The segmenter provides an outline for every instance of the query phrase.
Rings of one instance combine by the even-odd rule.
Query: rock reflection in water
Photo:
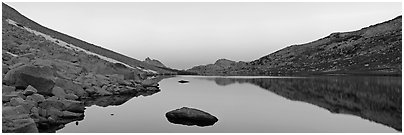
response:
[[[131,99],[135,97],[142,96],[149,96],[154,94],[160,91],[145,91],[143,92],[139,92],[135,94],[118,95],[106,96],[96,98],[92,99],[89,99],[84,102],[85,105],[88,106],[96,105],[101,107],[114,106],[118,106],[123,104]]]
[[[59,120],[56,122],[45,122],[47,121],[43,122],[37,123],[37,126],[39,133],[55,133],[56,131],[61,129],[65,127],[66,124],[76,121],[80,121],[84,119],[84,115],[81,117],[77,117],[69,119],[65,119]]]
[[[104,96],[96,98],[91,99],[87,99],[84,101],[84,105],[88,107],[94,105],[102,107],[114,106],[118,106],[123,104],[131,99],[135,97],[142,96],[149,96],[159,92],[159,90],[157,91],[144,91],[138,92],[134,94],[118,95]],[[40,133],[54,133],[58,130],[63,128],[67,124],[75,121],[76,123],[74,124],[78,125],[80,121],[84,119],[84,115],[81,117],[74,118],[68,119],[58,120],[57,123],[38,123],[38,129]]]
[[[132,93],[128,93],[126,94],[120,95],[102,96],[94,98],[84,99],[84,103],[83,106],[89,107],[94,105],[102,107],[114,106],[118,106],[123,104],[135,97],[144,96],[150,96],[156,93],[160,92],[160,89],[146,89],[148,90],[143,90]],[[84,119],[84,114],[83,116],[78,118],[72,119],[66,119],[63,121],[58,121],[58,123],[51,123],[41,124],[38,128],[40,133],[54,133],[58,130],[62,129],[67,124],[73,122],[77,125],[78,125],[80,121]],[[171,76],[157,76],[159,77],[149,79],[154,82],[158,82],[165,78],[173,77]]]
[[[150,96],[156,93],[160,92],[160,89],[154,89],[156,90],[151,90],[139,91],[135,93],[130,93],[122,95],[116,95],[99,97],[91,99],[87,99],[84,103],[87,107],[94,105],[100,106],[101,107],[114,106],[118,106],[123,104],[131,99],[135,97],[142,96]],[[159,82],[163,79],[172,77],[174,76],[157,76],[159,77],[151,78],[149,79],[153,82]]]
[[[402,118],[401,114],[402,110],[402,100],[401,77],[349,77],[347,76],[343,77],[330,76],[326,77],[291,78],[207,78],[207,80],[215,81],[219,85],[223,86],[235,83],[248,83],[253,84],[286,98],[292,100],[301,101],[309,103],[326,109],[333,113],[349,114],[358,116],[362,118],[386,125],[400,131],[402,130]]]

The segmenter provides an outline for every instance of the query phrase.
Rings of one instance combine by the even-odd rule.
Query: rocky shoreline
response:
[[[89,106],[93,103],[99,103],[98,99],[105,101],[104,106],[110,105],[112,100],[102,100],[113,95],[124,95],[129,96],[150,95],[160,91],[157,82],[153,80],[125,80],[123,76],[118,74],[106,75],[88,73],[78,77],[73,81],[62,78],[56,74],[50,74],[54,65],[54,61],[38,60],[34,60],[33,63],[9,70],[3,79],[3,121],[2,132],[39,132],[43,131],[48,132],[54,132],[62,127],[66,124],[75,121],[84,119],[85,106]],[[47,61],[36,65],[32,64],[39,61]]]
[[[114,75],[106,76],[98,74],[88,74],[84,76],[81,82],[71,82],[57,77],[55,83],[51,80],[49,81],[44,78],[37,76],[36,77],[35,85],[28,81],[25,75],[16,75],[17,70],[8,74],[7,74],[3,81],[8,82],[13,78],[15,82],[19,82],[21,84],[12,83],[7,83],[12,85],[10,86],[3,84],[3,132],[39,132],[39,129],[47,130],[55,128],[58,129],[65,124],[75,121],[84,119],[85,106],[89,106],[92,105],[91,101],[95,101],[92,103],[99,103],[98,99],[105,101],[104,106],[110,105],[112,100],[103,100],[103,98],[110,97],[113,95],[124,95],[129,96],[150,95],[160,91],[157,83],[150,80],[139,81],[131,80],[124,80],[123,77],[116,74]],[[26,83],[28,86],[24,88],[21,83]],[[27,69],[25,68],[17,68],[20,69]]]

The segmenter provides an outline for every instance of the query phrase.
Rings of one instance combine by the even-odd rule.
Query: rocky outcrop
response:
[[[50,95],[53,87],[55,84],[54,80],[53,82],[55,70],[51,67],[47,66],[46,67],[31,65],[25,65],[11,70],[5,75],[3,82],[7,85],[9,86],[22,87],[24,88],[30,85],[37,89],[39,94],[40,93],[46,95]]]
[[[292,45],[260,58],[249,62],[237,64],[230,64],[230,66],[218,66],[217,63],[204,66],[197,66],[187,70],[203,75],[291,75],[318,74],[369,74],[392,75],[401,75],[402,70],[401,67],[402,62],[401,58],[402,50],[402,17],[400,16],[391,20],[355,31],[349,32],[341,32],[333,33],[323,38],[309,43],[298,45]],[[229,65],[230,62],[223,61],[224,65]]]
[[[197,109],[185,107],[182,107],[182,108],[171,111],[166,113],[166,117],[170,123],[179,124],[190,126],[196,125],[199,126],[210,126],[217,122],[218,120],[216,117],[208,113]]]
[[[11,97],[9,101],[3,101],[3,132],[38,132],[38,128],[42,128],[41,125],[65,124],[84,117],[84,105],[82,102],[78,101],[61,98],[54,96],[46,96],[34,92],[33,94],[26,96],[23,94],[24,90],[16,89],[17,90],[9,93],[16,93],[15,96]],[[32,88],[28,87],[25,91]],[[6,93],[3,93],[3,98]]]
[[[142,62],[148,63],[146,64],[154,65],[154,66],[167,68],[164,64],[159,61],[155,59],[151,59],[148,57]]]

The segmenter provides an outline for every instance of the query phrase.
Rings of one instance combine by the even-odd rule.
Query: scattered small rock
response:
[[[13,86],[2,85],[2,92],[3,94],[8,93],[15,91],[16,88]]]
[[[33,95],[31,94],[37,93],[37,90],[33,87],[30,85],[24,90],[23,94],[26,96]]]
[[[26,100],[30,100],[36,102],[41,102],[45,101],[45,97],[43,95],[37,94],[33,94],[29,96],[27,96]]]
[[[76,113],[68,111],[64,111],[61,113],[63,113],[62,117],[66,118],[77,117],[81,117],[85,114],[81,113]]]
[[[52,93],[53,95],[61,99],[65,99],[66,95],[67,95],[64,90],[64,89],[61,88],[57,86],[55,86],[54,88],[53,86]]]

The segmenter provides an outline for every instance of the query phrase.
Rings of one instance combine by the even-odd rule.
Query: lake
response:
[[[138,133],[151,132],[155,133],[186,132],[213,132],[218,133],[229,132],[233,133],[244,132],[264,132],[273,133],[286,132],[290,133],[301,132],[363,132],[368,133],[401,132],[402,92],[401,77],[326,76],[321,77],[214,77],[192,76],[177,76],[169,78],[165,78],[159,82],[161,91],[157,93],[152,93],[141,96],[133,97],[118,96],[105,98],[89,104],[85,112],[85,118],[81,121],[69,123],[56,132],[63,133],[77,132],[86,133],[116,132],[121,133]],[[201,127],[176,124],[170,123],[164,115],[168,112],[183,107],[197,108],[215,116],[220,120],[212,126]],[[178,83],[179,80],[188,80],[190,83]]]

